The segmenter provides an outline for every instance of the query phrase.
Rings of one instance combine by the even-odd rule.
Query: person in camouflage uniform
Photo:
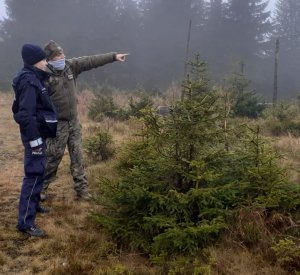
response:
[[[81,132],[81,127],[78,119],[76,91],[76,79],[80,73],[96,68],[115,61],[125,61],[126,54],[118,54],[114,52],[105,54],[66,59],[62,48],[55,41],[51,40],[44,47],[48,62],[48,66],[51,76],[46,84],[52,101],[56,109],[58,116],[57,134],[55,138],[50,138],[46,140],[47,148],[47,162],[43,190],[41,197],[43,199],[47,198],[45,194],[50,183],[55,179],[59,165],[63,157],[67,145],[71,162],[70,169],[74,183],[74,188],[76,192],[76,198],[88,199],[90,196],[88,192],[88,184],[83,165],[83,156]]]

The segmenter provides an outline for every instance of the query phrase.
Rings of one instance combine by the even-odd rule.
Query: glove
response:
[[[42,156],[43,154],[43,150],[42,146],[40,146],[32,148],[32,155],[35,156]]]

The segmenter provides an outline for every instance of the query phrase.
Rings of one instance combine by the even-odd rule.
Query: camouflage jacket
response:
[[[56,109],[58,117],[58,120],[62,120],[69,121],[73,119],[77,118],[77,109],[76,86],[76,79],[80,73],[96,68],[115,61],[115,53],[109,53],[103,54],[67,59],[65,69],[62,71],[58,71],[53,69],[49,67],[49,71],[51,75],[49,79],[45,84],[47,88],[52,101]]]

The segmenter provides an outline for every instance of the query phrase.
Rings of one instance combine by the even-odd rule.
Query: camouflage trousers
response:
[[[87,190],[87,180],[84,169],[83,162],[82,137],[81,139],[81,127],[79,121],[76,119],[69,121],[58,121],[57,130],[57,134],[55,138],[50,138],[46,140],[47,148],[47,161],[44,181],[43,186],[43,191],[45,192],[50,184],[56,177],[57,171],[60,163],[63,157],[66,148],[67,146],[70,158],[70,170],[73,178],[75,191],[79,194]]]

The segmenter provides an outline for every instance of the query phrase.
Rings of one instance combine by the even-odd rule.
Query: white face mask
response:
[[[63,59],[48,61],[48,65],[49,63],[54,69],[59,70],[64,70],[65,66],[65,58],[61,58]]]

